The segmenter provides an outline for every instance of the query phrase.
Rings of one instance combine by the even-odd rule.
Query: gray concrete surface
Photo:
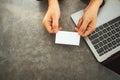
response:
[[[83,39],[81,39],[81,43],[79,47],[73,46],[60,45],[56,45],[54,44],[55,36],[53,35],[48,34],[44,27],[41,23],[47,9],[47,1],[43,1],[41,2],[34,0],[0,0],[0,80],[120,80],[120,76],[98,63],[94,57],[85,43]],[[79,0],[62,0],[61,2],[60,0],[61,12],[61,16],[60,23],[63,27],[63,30],[72,31],[74,31],[74,24],[70,18],[70,15],[75,12],[81,9],[85,8],[85,4]]]

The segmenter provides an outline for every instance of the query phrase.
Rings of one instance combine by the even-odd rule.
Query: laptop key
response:
[[[103,48],[99,48],[97,51],[99,54],[100,56],[100,52],[101,53],[105,50]]]
[[[120,32],[120,28],[119,28],[118,27],[118,32]],[[120,24],[119,26],[120,27]]]
[[[109,25],[111,25],[116,22],[119,21],[120,17],[120,16],[108,22]]]
[[[100,41],[104,40],[104,39],[101,35],[99,38]]]
[[[108,27],[107,30],[110,31],[111,29],[112,28]]]
[[[112,44],[115,45],[117,44],[116,41],[113,41]]]
[[[94,47],[96,48],[94,49],[98,49],[99,47],[100,46],[96,44]]]
[[[113,34],[110,32],[108,32],[107,35],[110,36]]]
[[[98,34],[101,35],[104,33],[101,31],[99,31]]]
[[[109,37],[105,34],[102,36],[105,38]]]
[[[102,25],[105,27],[105,28],[109,26],[106,22],[105,24]]]
[[[117,38],[116,41],[118,43],[120,43],[120,38]]]
[[[115,23],[116,28],[118,26],[120,25],[117,23]]]
[[[114,34],[117,32],[114,30],[111,31],[113,35]]]
[[[112,44],[110,43],[108,45],[110,49],[112,46]]]
[[[120,34],[116,33],[118,34],[115,34],[116,37],[120,37]]]
[[[120,21],[118,22],[119,24],[120,27]]]
[[[106,44],[109,42],[106,40],[104,40],[103,43]]]
[[[110,38],[112,38],[112,40],[116,39],[116,37],[114,35]]]
[[[103,50],[107,50],[108,48],[108,46],[106,45],[102,47],[105,49]]]
[[[108,42],[112,42],[110,41],[113,39],[109,38],[107,40]]]
[[[98,32],[101,30],[98,28],[97,27],[95,31]]]
[[[116,27],[113,25],[110,26],[112,30],[113,29]]]
[[[89,36],[89,38],[90,40],[94,40],[96,37],[95,33],[93,33],[93,34]]]
[[[100,26],[97,28],[101,30],[105,28],[101,25],[102,26]]]
[[[92,41],[93,44],[97,44],[99,41],[99,39],[96,39]]]
[[[105,29],[104,28],[103,33],[106,33],[108,31]]]
[[[102,47],[103,45],[102,41],[101,43],[100,41],[99,46]]]
[[[119,32],[119,28],[114,29],[117,31],[115,32]]]

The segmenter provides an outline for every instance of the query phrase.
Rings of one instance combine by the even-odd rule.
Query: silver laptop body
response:
[[[119,16],[120,16],[120,0],[105,0],[105,4],[100,10],[97,18],[97,22],[96,27],[98,27],[103,24]],[[85,39],[85,40],[93,53],[98,61],[101,62],[102,62],[117,52],[120,51],[120,46],[119,46],[112,50],[108,52],[101,56],[100,56],[96,50],[88,37],[86,38]],[[79,20],[82,16],[83,14],[83,10],[81,10],[77,12],[72,14],[71,17],[76,25],[77,25],[77,24]]]

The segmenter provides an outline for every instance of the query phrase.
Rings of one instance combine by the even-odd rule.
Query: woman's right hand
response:
[[[42,22],[46,29],[47,29],[48,33],[53,34],[57,33],[58,31],[62,29],[62,28],[59,24],[60,12],[59,3],[58,5],[58,0],[49,0],[49,6],[46,14],[43,20],[43,22]],[[54,1],[54,2],[53,3],[53,1]]]

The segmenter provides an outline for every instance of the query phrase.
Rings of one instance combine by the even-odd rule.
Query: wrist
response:
[[[91,0],[89,4],[89,6],[91,6],[98,9],[102,4],[103,2],[103,0]]]
[[[58,0],[48,0],[48,6],[50,7],[57,4],[58,6]]]

